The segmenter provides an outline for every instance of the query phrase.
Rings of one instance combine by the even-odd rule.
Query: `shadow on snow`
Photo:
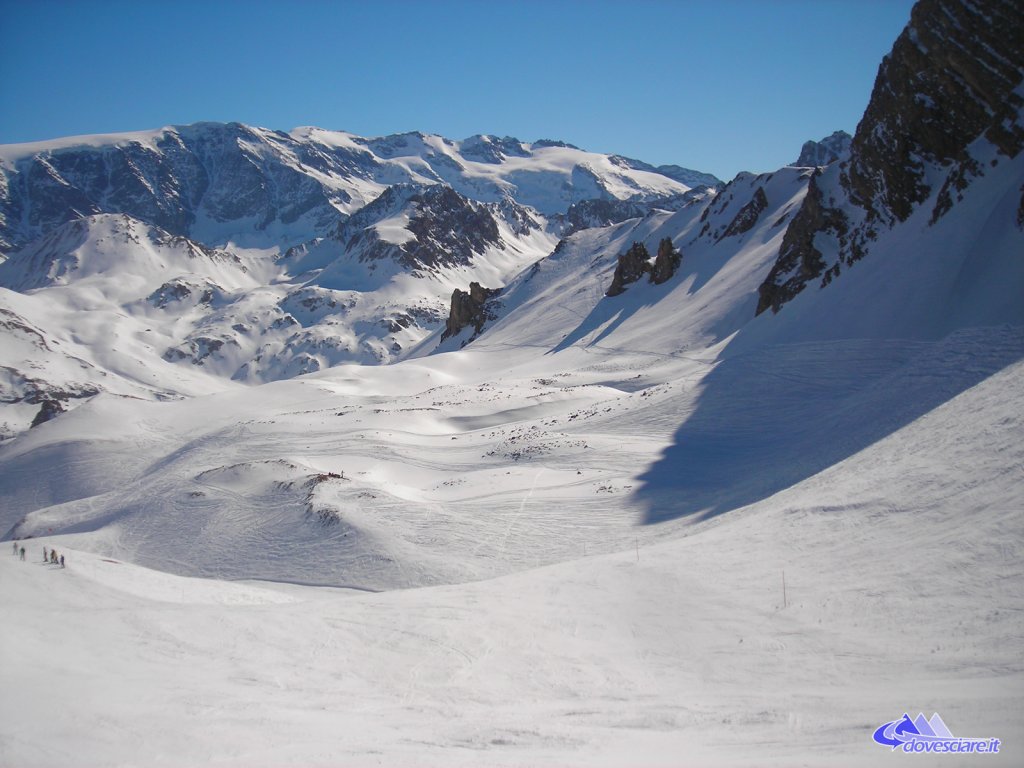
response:
[[[635,496],[643,508],[643,525],[689,516],[699,521],[755,502],[804,480],[879,441],[1014,362],[1024,358],[1024,337],[1017,328],[965,330],[939,342],[856,340],[789,344],[724,358],[706,378],[692,415],[682,424],[659,460],[643,476]]]

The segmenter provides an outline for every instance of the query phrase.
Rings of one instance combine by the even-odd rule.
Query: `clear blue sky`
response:
[[[236,121],[284,130],[307,124],[371,136],[419,129],[457,139],[479,133],[565,140],[590,150],[623,154],[657,164],[674,163],[731,178],[738,170],[769,171],[795,160],[803,141],[843,129],[853,132],[867,102],[878,65],[910,17],[911,0],[631,0],[627,2],[395,0],[377,2],[177,0],[98,1],[0,0],[0,144],[79,134],[130,131],[205,120]]]

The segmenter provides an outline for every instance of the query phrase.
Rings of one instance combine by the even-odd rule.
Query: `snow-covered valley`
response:
[[[429,398],[464,397],[455,424],[390,393],[388,412],[343,392],[351,378],[279,385],[294,390],[260,397],[261,423],[243,423],[216,407],[192,408],[207,424],[189,424],[183,447],[153,463],[158,425],[143,407],[130,434],[51,448],[66,458],[45,463],[70,482],[77,471],[123,489],[104,490],[69,512],[68,503],[31,516],[27,563],[0,557],[5,591],[3,749],[8,764],[494,764],[878,764],[872,729],[904,709],[939,711],[958,733],[1000,736],[1007,748],[994,762],[1011,766],[1021,737],[1022,673],[1021,468],[1024,464],[1021,339],[980,333],[924,355],[937,367],[908,366],[908,377],[953,373],[969,353],[981,381],[869,447],[752,505],[705,519],[642,524],[645,510],[627,486],[640,485],[687,396],[685,385],[646,397],[591,383],[577,396],[531,393],[441,384]],[[303,482],[283,488],[284,479],[332,471],[345,477],[317,485],[317,503],[338,503],[340,523],[326,527],[302,511]],[[546,447],[543,454],[480,460],[486,449],[505,446],[497,435],[528,436],[509,448]],[[543,422],[566,421],[588,407],[618,414],[571,419],[554,441]],[[42,546],[55,546],[69,558],[66,570],[41,563]],[[92,432],[90,404],[66,416]],[[648,419],[615,430],[642,402]],[[432,582],[448,584],[378,593],[373,590]],[[126,474],[128,446],[143,470]],[[833,359],[862,364],[838,344]],[[57,520],[71,532],[45,534]]]
[[[874,765],[901,757],[871,736],[906,713],[936,714],[958,736],[1001,740],[999,754],[943,754],[943,765],[1020,764],[1024,724],[1024,60],[986,25],[1019,30],[1022,21],[1002,4],[923,0],[884,64],[858,133],[807,143],[800,155],[826,165],[740,174],[727,184],[695,171],[584,151],[561,142],[413,134],[371,138],[307,127],[287,133],[233,124],[203,124],[0,148],[0,533],[0,764],[16,766],[195,765]],[[973,51],[962,62],[935,55],[946,47]],[[65,567],[43,561],[44,547],[65,556]]]

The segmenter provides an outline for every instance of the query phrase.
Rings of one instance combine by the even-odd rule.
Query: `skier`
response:
[[[20,549],[20,560],[23,561],[25,560],[25,548],[22,546]]]
[[[65,567],[65,559],[63,554],[61,554],[59,560],[61,569]]]
[[[13,541],[13,553],[16,557],[18,553],[18,545],[17,541]]]
[[[48,551],[46,546],[44,544],[43,550],[44,558],[44,562],[45,564],[48,560]]]
[[[50,560],[51,564],[57,564],[57,554],[55,550],[51,549],[50,554]]]

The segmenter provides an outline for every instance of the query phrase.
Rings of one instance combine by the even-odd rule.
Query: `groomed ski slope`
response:
[[[0,552],[4,602],[0,640],[0,762],[10,765],[554,765],[876,765],[890,755],[869,739],[875,727],[908,711],[938,712],[956,735],[1000,737],[1005,748],[985,764],[1015,765],[1020,754],[1024,681],[1019,642],[1024,633],[1024,574],[1021,567],[1024,363],[1014,361],[889,435],[826,470],[751,505],[689,526],[683,536],[660,544],[649,541],[483,581],[381,593],[269,583],[199,580],[162,573],[75,548],[76,535],[28,540],[27,563]],[[69,558],[65,571],[41,564],[42,545],[55,546]],[[478,536],[484,541],[517,522],[498,514]],[[943,764],[971,765],[981,758],[950,756]]]

